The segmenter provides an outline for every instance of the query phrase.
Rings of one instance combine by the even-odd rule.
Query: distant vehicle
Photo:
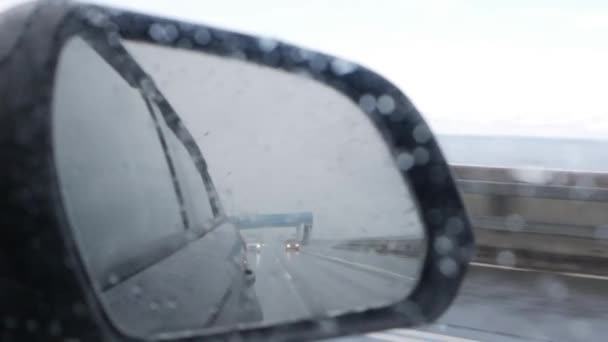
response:
[[[292,239],[285,241],[285,250],[288,251],[299,251],[300,249],[300,242],[296,240]]]
[[[255,251],[256,253],[260,253],[263,245],[262,243],[255,243],[249,242],[251,243],[247,243],[247,250],[251,251]]]

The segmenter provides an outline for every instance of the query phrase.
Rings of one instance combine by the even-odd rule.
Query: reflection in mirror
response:
[[[395,163],[385,141],[358,106],[339,92],[311,79],[243,61],[201,53],[129,42],[123,43],[130,55],[153,81],[115,63],[116,51],[105,50],[80,38],[73,38],[64,47],[59,62],[53,103],[55,156],[64,207],[81,255],[104,306],[114,323],[128,333],[143,336],[212,328],[229,328],[239,324],[275,323],[386,305],[404,299],[415,285],[424,255],[424,232],[414,198]]]

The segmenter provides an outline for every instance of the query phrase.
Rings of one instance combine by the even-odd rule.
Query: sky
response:
[[[437,133],[496,134],[514,134],[551,136],[598,137],[608,136],[608,102],[605,95],[608,74],[608,1],[583,1],[517,0],[507,1],[467,0],[458,1],[440,0],[413,1],[407,0],[323,0],[299,1],[268,0],[250,1],[226,0],[222,1],[152,0],[94,0],[99,3],[142,11],[284,40],[349,59],[374,69],[398,85],[415,103]],[[15,0],[1,0],[0,9],[23,1]]]

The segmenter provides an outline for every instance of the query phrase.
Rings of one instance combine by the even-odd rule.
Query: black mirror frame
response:
[[[416,196],[426,230],[427,253],[417,285],[407,298],[390,306],[349,313],[337,317],[305,320],[257,327],[240,326],[238,330],[211,330],[198,334],[172,334],[162,338],[182,341],[242,339],[248,341],[319,339],[399,327],[410,327],[434,321],[449,307],[457,293],[474,252],[474,242],[471,226],[448,166],[434,137],[420,114],[408,98],[387,80],[365,68],[337,58],[291,45],[196,24],[97,6],[77,4],[61,1],[45,1],[23,6],[4,15],[13,17],[0,23],[0,38],[10,43],[0,47],[0,157],[0,189],[4,195],[0,200],[4,218],[0,247],[0,255],[7,261],[9,277],[36,296],[29,296],[31,303],[13,302],[30,309],[29,320],[34,320],[39,329],[26,329],[27,324],[20,325],[29,339],[52,340],[54,330],[46,327],[58,327],[62,338],[68,336],[88,341],[142,341],[125,335],[111,323],[92,287],[72,237],[62,205],[54,163],[51,130],[51,109],[55,71],[63,43],[79,32],[105,31],[109,40],[117,34],[126,39],[220,55],[307,75],[336,89],[362,107],[382,134],[396,157],[403,151],[414,157],[414,165],[402,171]],[[368,101],[384,95],[393,99],[394,110],[384,114]],[[150,33],[159,28],[169,30],[172,34],[158,35]]]

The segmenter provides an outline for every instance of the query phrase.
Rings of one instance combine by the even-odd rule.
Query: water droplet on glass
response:
[[[143,292],[141,287],[137,285],[135,285],[130,288],[130,292],[134,297],[138,297],[141,296],[142,292]]]
[[[568,289],[564,283],[558,278],[554,276],[550,275],[543,275],[539,280],[538,287],[541,289],[542,293],[546,294],[553,300],[558,301],[562,301],[567,299],[568,293]]]
[[[115,47],[119,45],[120,43],[120,34],[119,36],[118,32],[109,32],[107,36],[108,45],[112,47]]]
[[[38,326],[38,324],[34,319],[30,319],[26,321],[26,328],[29,332],[33,332],[37,330]]]
[[[413,136],[415,140],[419,143],[425,143],[429,141],[432,136],[432,135],[428,127],[429,126],[423,125],[425,124],[421,124],[416,126],[416,127],[413,131]]]
[[[505,220],[505,224],[508,229],[512,231],[519,231],[523,230],[524,227],[526,222],[524,218],[521,215],[517,214],[512,214],[507,216]]]
[[[536,184],[546,184],[550,182],[552,178],[552,173],[546,170],[538,168],[526,168],[524,169],[516,169],[511,171],[512,176],[516,179],[522,182]]]
[[[434,248],[437,253],[443,255],[447,254],[448,253],[453,249],[454,245],[451,239],[445,236],[440,236],[435,239],[435,241]]]
[[[171,299],[170,299],[165,303],[167,308],[171,310],[175,310],[178,306],[176,301]]]
[[[101,26],[106,22],[107,16],[99,10],[97,9],[88,9],[85,13],[84,15],[87,20],[94,26],[100,27]]]
[[[392,96],[386,94],[379,96],[377,103],[377,107],[380,113],[385,114],[385,115],[393,113],[395,109],[395,102]]]
[[[113,273],[109,275],[108,279],[108,283],[111,285],[116,285],[120,280],[119,276],[116,274]]]
[[[157,91],[153,81],[151,79],[147,78],[143,78],[140,82],[140,87],[143,94],[148,98],[152,100],[159,100],[159,95]]]
[[[427,149],[423,147],[416,147],[413,152],[416,165],[423,165],[429,162],[430,157],[429,153]]]
[[[511,267],[515,266],[516,262],[516,257],[514,253],[508,250],[503,250],[498,253],[496,257],[496,261],[499,265]]]
[[[3,324],[6,329],[12,329],[16,328],[17,324],[17,320],[13,317],[8,316],[3,318]]]
[[[155,301],[151,301],[148,306],[149,306],[149,309],[153,311],[158,311],[159,307],[159,304]]]
[[[49,326],[49,334],[52,336],[57,336],[61,335],[62,329],[61,325],[59,321],[53,321]]]
[[[211,41],[211,35],[210,31],[204,28],[200,28],[195,31],[194,36],[194,41],[198,44],[203,46],[209,44]]]
[[[268,53],[273,51],[273,50],[277,48],[278,44],[279,44],[277,40],[270,38],[264,37],[266,38],[262,38],[258,39],[258,47],[264,52]]]
[[[326,320],[319,320],[318,323],[319,330],[325,333],[330,333],[335,331],[337,327],[335,322],[332,320],[328,320],[324,319]]]
[[[331,68],[332,70],[336,75],[341,76],[351,73],[356,70],[356,66],[355,64],[345,60],[339,58],[335,58],[331,63]]]
[[[239,50],[235,50],[230,53],[230,57],[235,59],[242,60],[247,60],[247,56],[244,51]]]
[[[327,67],[327,60],[323,57],[319,55],[314,55],[309,61],[309,65],[313,72],[316,73],[320,73],[324,71]]]
[[[406,152],[402,152],[397,156],[396,160],[397,166],[398,166],[400,170],[405,171],[409,170],[414,164],[415,161],[413,156],[410,154]]]
[[[368,113],[372,113],[376,108],[376,99],[373,95],[369,94],[365,94],[360,97],[360,98],[358,102],[360,107],[364,112]]]
[[[444,257],[439,262],[439,269],[442,274],[447,277],[455,277],[458,273],[458,265],[452,258]]]
[[[178,29],[173,24],[169,24],[153,23],[150,27],[148,32],[151,38],[158,42],[163,43],[172,43],[178,38],[179,34]]]

